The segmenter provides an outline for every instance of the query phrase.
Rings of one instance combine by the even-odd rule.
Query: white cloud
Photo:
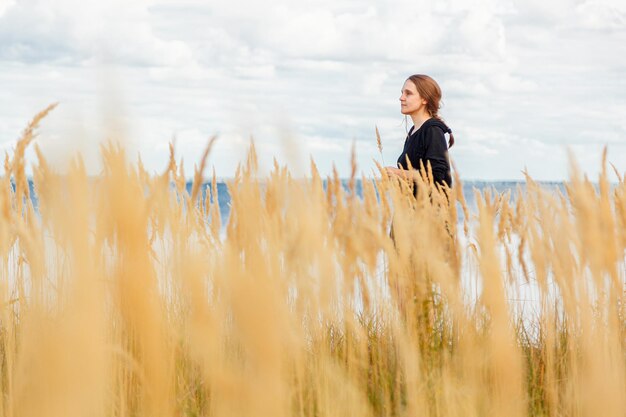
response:
[[[430,73],[440,82],[444,95],[443,115],[457,134],[457,145],[450,152],[463,173],[473,178],[519,178],[525,164],[544,177],[565,175],[565,148],[567,144],[581,144],[592,154],[606,142],[618,148],[625,135],[626,88],[623,59],[626,33],[623,29],[625,6],[623,0],[525,0],[513,1],[491,0],[402,0],[391,6],[380,1],[359,2],[355,0],[298,2],[279,0],[273,2],[198,0],[81,1],[79,0],[0,2],[0,100],[13,103],[0,117],[0,143],[15,139],[31,115],[50,102],[60,100],[67,126],[58,118],[47,131],[51,137],[70,137],[72,121],[83,120],[85,135],[94,135],[101,93],[118,84],[119,96],[107,107],[114,118],[127,122],[133,146],[144,153],[147,167],[160,170],[167,159],[167,143],[174,133],[180,136],[180,153],[191,163],[203,148],[203,139],[220,132],[214,160],[219,176],[231,176],[252,134],[263,158],[271,165],[271,153],[281,152],[281,123],[289,123],[295,149],[312,152],[321,170],[330,170],[333,159],[343,175],[349,174],[350,145],[356,137],[360,167],[367,172],[377,154],[372,128],[377,124],[383,136],[386,162],[395,161],[405,135],[398,107],[398,92],[405,78],[412,73]],[[101,62],[109,62],[118,75],[116,83],[104,83],[94,72]]]
[[[519,0],[514,3],[515,11],[521,15],[528,22],[533,22],[538,25],[553,25],[560,22],[570,20],[573,14],[573,8],[580,2],[577,0],[553,0],[549,1],[541,0]]]
[[[447,96],[462,97],[484,97],[489,94],[490,90],[483,82],[471,79],[469,83],[467,78],[462,79],[460,78],[452,78],[447,81],[445,87],[445,93]]]
[[[477,8],[469,11],[461,17],[459,24],[459,35],[465,42],[457,42],[461,44],[461,52],[469,53],[473,56],[491,56],[497,59],[505,56],[506,50],[506,43],[504,26],[499,18],[495,15],[481,8]]]
[[[389,77],[387,72],[381,71],[383,72],[373,72],[366,75],[363,81],[363,94],[368,95],[380,95],[382,87],[384,83]]]
[[[594,0],[590,1],[586,1],[581,4],[577,5],[575,9],[578,16],[583,27],[590,29],[607,30],[618,29],[626,29],[626,5],[623,1],[599,0]]]
[[[0,17],[10,8],[15,5],[16,1],[14,0],[0,0]]]
[[[8,10],[0,19],[0,56],[6,59],[31,62],[46,61],[55,61],[75,63],[96,59],[134,65],[174,65],[184,60],[193,60],[191,52],[184,42],[162,40],[155,36],[150,26],[148,9],[149,1],[137,0],[129,3],[118,0],[103,2],[96,0],[56,0],[52,2],[41,0],[23,0]]]
[[[538,86],[534,81],[530,80],[524,79],[520,77],[509,74],[503,73],[505,74],[498,74],[494,77],[493,81],[493,85],[500,91],[512,93],[529,92],[534,92],[538,91]]]

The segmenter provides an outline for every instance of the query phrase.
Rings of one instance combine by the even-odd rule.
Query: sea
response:
[[[493,181],[471,180],[462,182],[463,192],[470,213],[476,212],[476,193],[482,194],[489,193],[492,195],[508,193],[511,202],[514,203],[521,190],[522,196],[525,191],[527,184],[525,181]],[[217,181],[217,196],[219,204],[222,223],[226,224],[230,212],[231,202],[228,186],[229,180]],[[549,191],[565,193],[565,183],[561,182],[538,182],[541,187]],[[36,185],[29,179],[29,185],[32,203],[36,211],[38,211],[39,202],[37,196]],[[355,189],[357,196],[362,197],[363,183],[361,179],[355,180]],[[210,191],[209,183],[204,183],[202,189],[202,200],[204,201],[206,197],[206,193]],[[349,179],[342,179],[341,182],[345,190],[349,191]],[[187,192],[191,193],[193,183],[190,180],[186,185]],[[458,210],[459,214],[458,221],[463,222],[463,214],[462,210]],[[325,179],[323,185],[326,190],[327,181]],[[212,200],[215,197],[210,196]]]
[[[470,214],[477,212],[476,197],[476,193],[482,194],[489,193],[493,196],[497,194],[501,194],[508,193],[511,202],[514,203],[517,197],[525,192],[527,184],[525,181],[484,181],[476,180],[472,181],[462,182],[463,192]],[[218,199],[222,221],[225,223],[229,216],[231,200],[228,188],[228,181],[217,182]],[[549,191],[565,193],[565,183],[561,182],[538,182],[541,187]],[[362,197],[363,187],[363,181],[360,179],[355,182],[355,189],[357,196]],[[342,179],[341,182],[346,192],[349,190],[349,179]],[[206,192],[211,192],[207,183],[203,188],[203,201],[206,196]],[[463,222],[463,212],[459,207],[458,214],[458,221]],[[190,181],[186,186],[188,192],[191,192],[192,184]],[[323,185],[326,190],[327,181],[325,179]]]

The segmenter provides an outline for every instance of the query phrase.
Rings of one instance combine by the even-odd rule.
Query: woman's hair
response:
[[[408,77],[408,80],[412,81],[421,97],[427,101],[427,110],[430,116],[443,121],[441,117],[437,114],[440,108],[440,102],[442,97],[442,93],[441,89],[436,81],[428,75],[420,74],[415,74]],[[454,137],[451,131],[450,133],[449,146],[450,148],[454,143]]]

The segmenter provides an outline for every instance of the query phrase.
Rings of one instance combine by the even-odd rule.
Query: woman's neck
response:
[[[415,114],[411,114],[411,116],[414,126],[414,131],[418,130],[426,120],[430,119],[432,117],[426,112],[422,112]]]

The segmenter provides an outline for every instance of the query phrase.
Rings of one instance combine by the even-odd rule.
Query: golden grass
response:
[[[409,184],[382,175],[373,182],[364,178],[362,198],[356,195],[356,159],[347,191],[335,171],[325,186],[312,161],[310,180],[294,180],[285,168],[277,166],[267,178],[258,178],[254,148],[229,185],[232,202],[230,217],[222,233],[215,174],[205,201],[199,197],[210,144],[195,171],[191,195],[185,191],[184,170],[176,164],[173,147],[166,171],[152,176],[138,163],[129,163],[120,146],[102,147],[103,173],[91,180],[78,158],[67,174],[54,173],[39,150],[33,176],[39,199],[38,212],[31,205],[24,167],[24,150],[48,109],[33,120],[10,159],[7,155],[0,193],[0,262],[2,266],[0,328],[0,415],[5,416],[361,416],[623,416],[626,405],[626,330],[625,309],[626,185],[623,181],[611,188],[604,170],[597,189],[574,169],[565,195],[549,192],[528,178],[528,190],[513,203],[507,195],[477,194],[477,213],[469,213],[458,177],[452,190],[437,190],[426,178],[415,199]],[[533,286],[536,300],[519,309],[522,285]],[[462,232],[457,229],[457,206],[466,213]]]

